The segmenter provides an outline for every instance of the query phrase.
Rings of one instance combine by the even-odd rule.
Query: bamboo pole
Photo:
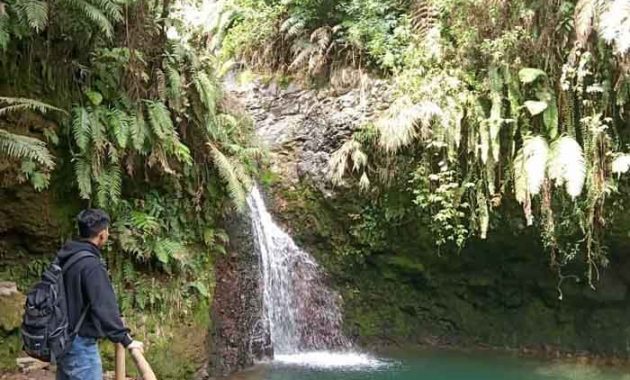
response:
[[[143,380],[157,380],[155,375],[149,364],[144,357],[140,349],[131,349],[131,355],[133,360],[141,375]]]
[[[115,346],[115,380],[126,380],[126,374],[125,353],[126,350],[122,344],[118,343]]]

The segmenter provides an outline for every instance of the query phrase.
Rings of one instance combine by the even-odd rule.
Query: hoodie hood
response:
[[[60,261],[64,261],[74,254],[81,251],[87,251],[93,253],[99,257],[100,257],[100,251],[92,242],[71,240],[66,242],[56,255]]]

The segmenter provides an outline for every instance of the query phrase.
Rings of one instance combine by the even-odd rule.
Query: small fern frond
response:
[[[72,111],[72,130],[75,142],[81,151],[85,151],[87,149],[90,139],[90,132],[89,117],[88,112],[85,108],[81,107],[75,107]]]
[[[101,117],[101,109],[96,109],[91,112],[88,112],[89,134],[91,142],[98,151],[101,151],[109,142],[106,135],[106,128]]]
[[[91,0],[107,17],[110,21],[118,22],[123,20],[123,14],[122,10],[121,3],[115,1],[109,0]]]
[[[169,136],[172,136],[174,129],[170,113],[167,107],[161,102],[148,102],[148,114],[151,127],[154,133],[159,139],[163,141],[167,140]]]
[[[97,203],[102,207],[106,207],[112,205],[116,205],[120,200],[122,189],[122,173],[118,165],[110,165],[106,170],[102,171],[96,179],[97,187]]]
[[[280,31],[286,34],[286,36],[290,38],[295,37],[303,33],[305,29],[306,24],[303,17],[299,16],[292,16],[288,18],[282,23],[280,27]]]
[[[442,116],[442,110],[434,102],[425,102],[418,104],[413,104],[409,97],[404,97],[397,100],[386,112],[384,116],[377,120],[375,125],[380,134],[379,144],[388,152],[396,152],[402,147],[409,145],[418,134],[416,130],[417,124],[428,130],[431,122],[436,118]]]
[[[216,103],[219,96],[218,88],[212,81],[206,72],[199,70],[194,73],[193,78],[193,83],[197,92],[202,103],[206,108],[207,111],[212,114],[215,112],[216,107]]]
[[[581,146],[572,138],[564,135],[552,144],[547,168],[550,179],[555,181],[557,187],[564,185],[568,194],[574,199],[581,194],[585,182],[586,172],[586,164]]]
[[[546,176],[546,167],[549,154],[549,148],[546,140],[541,136],[525,137],[523,146],[519,151],[515,160],[514,168],[515,182],[515,191],[518,202],[522,203],[530,196],[539,194]]]
[[[244,185],[241,181],[241,173],[239,173],[232,161],[213,145],[208,143],[215,166],[226,186],[231,199],[239,211],[243,211],[246,204],[246,196],[247,196]]]
[[[434,5],[428,0],[414,0],[410,8],[411,20],[411,24],[417,35],[422,39],[426,38],[430,31],[439,26],[438,13]]]
[[[36,162],[44,167],[48,170],[52,170],[55,165],[53,157],[47,148],[45,142],[35,138],[11,133],[3,129],[0,129],[0,156],[6,156],[12,159],[16,159],[21,160],[26,159]]]
[[[156,258],[164,265],[168,265],[171,260],[174,260],[181,263],[183,261],[184,261],[187,255],[187,251],[184,245],[180,242],[166,238],[158,238],[154,247],[154,253]]]
[[[141,230],[145,234],[155,234],[160,231],[161,226],[160,222],[157,217],[151,215],[143,212],[137,211],[132,211],[130,215],[130,221],[133,228]]]
[[[312,56],[319,50],[316,44],[306,41],[299,41],[294,44],[292,49],[294,56],[293,60],[289,66],[288,71],[296,71],[304,67],[310,61]]]
[[[82,157],[75,157],[74,160],[74,164],[75,176],[77,180],[77,184],[79,189],[80,197],[84,199],[90,199],[92,194],[92,177],[91,164]]]
[[[136,113],[136,114],[129,117],[128,121],[129,130],[131,138],[131,142],[134,149],[138,152],[144,153],[144,144],[147,137],[148,133],[142,110],[140,108]]]
[[[67,112],[59,108],[53,106],[46,103],[42,102],[32,99],[25,98],[5,97],[0,97],[0,102],[8,105],[0,108],[0,116],[4,115],[10,112],[21,111],[37,111],[41,113],[45,113],[48,111],[55,111],[67,114]]]
[[[170,65],[165,66],[167,77],[168,85],[167,92],[167,96],[169,100],[175,108],[181,107],[182,80],[181,76],[178,70],[177,70]]]
[[[325,52],[331,44],[332,40],[332,34],[333,36],[332,30],[329,26],[325,26],[315,29],[311,34],[310,39],[312,43],[316,44],[321,52]]]
[[[361,144],[354,139],[350,139],[343,144],[339,149],[332,154],[328,166],[328,177],[334,185],[341,185],[344,183],[343,179],[351,159],[353,162],[353,171],[358,171],[367,165],[367,156],[361,149]]]
[[[576,33],[578,45],[582,47],[586,46],[587,41],[591,34],[593,29],[593,25],[595,21],[598,0],[579,0],[575,8],[574,19],[574,28]]]
[[[48,22],[48,5],[45,1],[33,0],[19,0],[15,2],[14,6],[17,11],[20,18],[24,19],[29,26],[39,32],[44,29]]]
[[[119,148],[126,149],[128,138],[130,133],[128,124],[129,118],[126,113],[119,109],[112,109],[107,113],[106,118],[108,123],[109,129],[115,140]]]
[[[93,23],[95,27],[102,31],[107,38],[111,38],[113,35],[113,28],[112,24],[106,15],[102,10],[85,0],[62,0],[67,4],[72,7],[77,9],[84,16]]]

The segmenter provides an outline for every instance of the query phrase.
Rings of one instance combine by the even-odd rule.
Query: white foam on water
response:
[[[320,351],[316,352],[308,352],[293,354],[278,354],[274,356],[273,362],[285,365],[289,365],[318,368],[355,368],[359,369],[370,368],[370,369],[385,366],[386,363],[367,354],[352,352],[341,352]]]

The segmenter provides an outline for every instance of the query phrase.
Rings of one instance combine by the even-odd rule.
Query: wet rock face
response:
[[[253,119],[256,133],[272,152],[273,169],[278,173],[282,173],[285,181],[296,183],[305,177],[314,181],[319,190],[330,194],[330,185],[327,180],[328,164],[331,154],[341,146],[357,129],[374,119],[379,112],[387,108],[393,99],[392,84],[381,80],[367,80],[364,85],[341,94],[330,88],[320,89],[305,89],[293,84],[283,88],[275,83],[265,84],[259,80],[243,85],[237,84],[233,76],[227,80],[226,88],[229,93],[243,102],[246,109]]]
[[[61,231],[60,223],[54,215],[53,210],[54,206],[49,193],[38,193],[27,185],[17,185],[7,188],[0,187],[0,256],[13,257],[18,249],[32,254],[49,255],[56,251]]]
[[[218,257],[215,265],[216,283],[212,312],[212,325],[210,333],[210,352],[209,375],[218,377],[225,376],[254,365],[254,361],[272,355],[269,331],[262,323],[262,293],[260,289],[260,267],[254,248],[250,222],[247,215],[233,216],[226,224],[226,228],[230,236],[230,246],[226,255]]]

